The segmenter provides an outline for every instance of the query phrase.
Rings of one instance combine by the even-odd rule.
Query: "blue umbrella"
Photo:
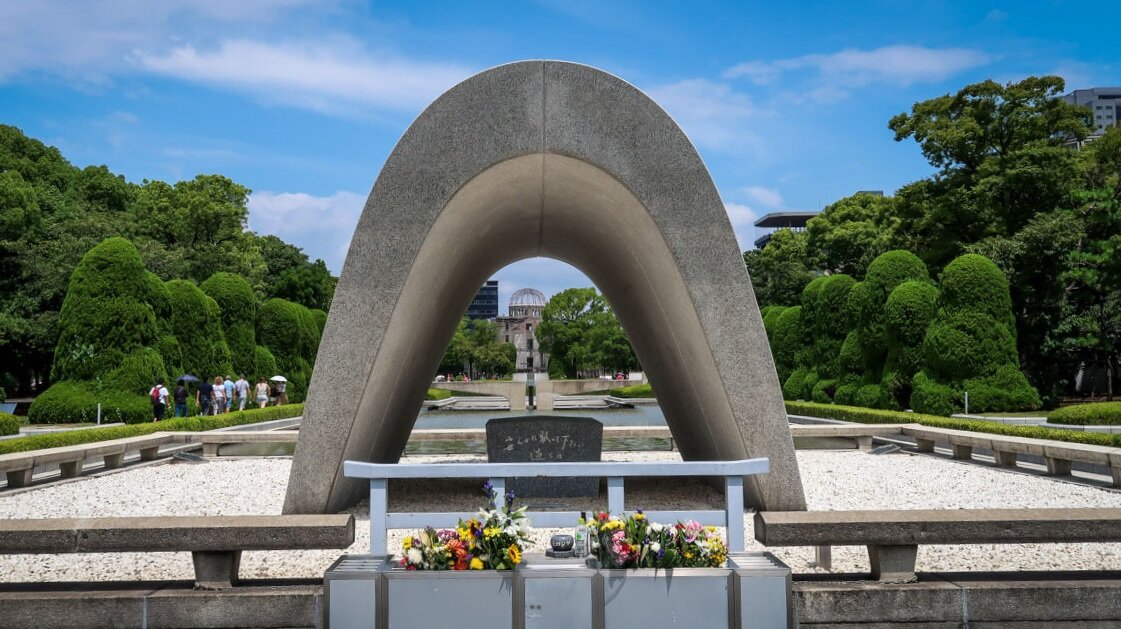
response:
[[[200,379],[192,375],[188,374],[184,374],[176,378],[176,382],[182,381],[187,382],[196,382]]]

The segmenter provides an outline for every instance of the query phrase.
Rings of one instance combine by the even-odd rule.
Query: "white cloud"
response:
[[[762,143],[751,128],[753,121],[770,113],[755,106],[747,95],[737,91],[728,85],[703,79],[689,79],[646,89],[647,94],[663,107],[682,127],[693,142],[702,147],[720,151],[746,151],[759,152]]]
[[[725,208],[734,231],[741,250],[746,250],[754,247],[754,222],[758,216],[757,212],[749,206],[743,204],[724,202]]]
[[[263,191],[253,193],[248,200],[250,228],[258,233],[275,235],[304,249],[310,259],[323,258],[331,272],[337,275],[341,272],[350,241],[367,197],[353,192],[341,191],[329,196],[316,196],[304,193],[279,193]]]
[[[301,5],[310,4],[312,0],[143,0],[122,0],[76,3],[70,0],[0,1],[0,81],[28,71],[43,71],[94,84],[106,82],[108,76],[128,66],[127,55],[133,49],[161,45],[188,30],[204,33],[233,28],[242,30],[249,25],[276,21]]]
[[[903,87],[916,83],[941,81],[962,71],[987,64],[993,58],[982,50],[962,48],[931,48],[907,45],[893,45],[870,50],[850,48],[829,54],[813,54],[767,62],[756,60],[745,62],[728,69],[723,75],[727,78],[745,78],[759,85],[773,84],[794,72],[811,72],[810,80],[843,94],[852,88],[877,83]]]
[[[751,186],[744,189],[744,192],[752,201],[771,208],[779,208],[783,206],[784,202],[783,198],[780,192],[776,189],[759,186]]]
[[[164,53],[137,52],[134,57],[143,68],[155,73],[250,94],[272,102],[282,102],[328,113],[352,112],[356,106],[370,106],[392,110],[415,111],[470,74],[470,70],[459,65],[420,62],[389,56],[374,56],[353,39],[340,37],[325,41],[273,44],[250,40],[227,40],[214,49],[202,51],[188,44]]]

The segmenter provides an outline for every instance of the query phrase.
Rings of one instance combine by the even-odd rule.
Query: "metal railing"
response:
[[[586,477],[607,478],[608,509],[613,515],[624,512],[624,477],[725,477],[725,510],[694,510],[644,511],[649,520],[669,523],[683,519],[693,519],[705,525],[726,526],[729,552],[745,551],[743,515],[744,508],[743,487],[744,476],[770,472],[767,457],[734,461],[703,461],[646,463],[630,462],[478,463],[452,464],[380,464],[348,460],[344,462],[344,477],[369,479],[371,555],[388,555],[387,531],[391,529],[434,527],[451,529],[461,520],[474,516],[475,512],[388,512],[388,479],[488,478],[497,496],[505,494],[506,478]],[[526,511],[533,525],[546,528],[574,527],[579,516],[577,511]]]

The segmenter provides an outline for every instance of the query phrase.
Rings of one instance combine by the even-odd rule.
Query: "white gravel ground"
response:
[[[966,508],[1121,507],[1120,492],[996,468],[904,453],[872,455],[856,451],[797,451],[797,455],[811,510]],[[197,465],[178,463],[145,467],[0,497],[0,518],[196,515],[277,514],[281,511],[290,465],[290,458],[217,460]],[[917,569],[931,571],[966,570],[1113,569],[1121,567],[1121,544],[1022,544],[1016,545],[922,546],[919,551]],[[151,579],[191,579],[193,572],[189,553],[137,553],[132,554],[0,556],[0,582]],[[627,509],[718,508],[722,505],[722,495],[707,485],[684,479],[634,480],[627,481]],[[474,481],[439,484],[419,481],[390,486],[390,510],[473,510],[481,506],[480,493]],[[240,569],[243,577],[319,577],[341,551],[246,552]],[[834,572],[868,571],[868,559],[863,547],[842,547],[833,551]],[[813,571],[811,548],[777,548],[773,552],[798,572]],[[346,552],[359,553],[369,549],[367,504],[352,509],[357,521],[357,542]],[[603,455],[606,460],[679,460],[676,452],[614,452]],[[407,456],[406,462],[482,461],[481,455]],[[556,507],[592,510],[606,505],[593,499],[549,500]],[[547,538],[557,530],[541,529],[534,532],[534,550],[543,550]],[[398,549],[405,531],[391,532],[390,547]],[[745,514],[749,547],[754,547],[751,514]]]

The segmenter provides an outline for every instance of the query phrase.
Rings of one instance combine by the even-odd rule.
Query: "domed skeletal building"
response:
[[[499,341],[514,344],[517,351],[515,372],[520,373],[536,372],[547,373],[548,354],[541,354],[535,335],[536,328],[540,321],[547,300],[541,291],[531,288],[523,288],[514,292],[509,302],[508,316],[500,316],[495,319]]]

